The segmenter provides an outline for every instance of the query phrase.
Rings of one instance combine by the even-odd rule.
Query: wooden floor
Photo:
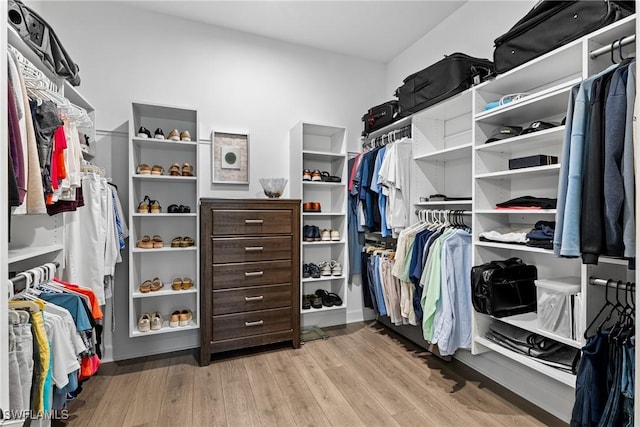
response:
[[[458,362],[445,362],[413,345],[376,323],[357,323],[328,331],[330,339],[306,343],[298,350],[282,347],[250,352],[236,353],[215,360],[207,367],[199,367],[192,353],[186,352],[102,365],[99,374],[84,384],[82,394],[69,405],[70,417],[65,424],[69,426],[391,426],[423,427],[428,426],[560,426],[564,423]]]

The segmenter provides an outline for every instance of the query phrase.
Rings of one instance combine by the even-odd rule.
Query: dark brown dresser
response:
[[[279,342],[291,341],[294,348],[300,348],[300,200],[276,199],[201,199],[200,230],[201,266],[200,273],[201,295],[201,333],[200,366],[209,365],[211,354],[232,350]]]

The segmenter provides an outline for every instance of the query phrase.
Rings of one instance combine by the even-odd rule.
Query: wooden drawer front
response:
[[[292,219],[292,215],[290,210],[213,210],[213,235],[234,235],[289,234],[293,232]]]
[[[251,263],[216,264],[212,266],[213,290],[235,288],[240,288],[272,284],[283,284],[292,283],[292,260],[285,260],[283,261],[253,262]]]
[[[280,237],[244,238],[213,238],[213,263],[248,262],[254,261],[283,260],[291,259],[292,236],[282,236]]]
[[[283,308],[216,316],[213,317],[213,341],[242,337],[280,331],[284,331],[292,329],[292,309],[290,308]]]
[[[218,315],[286,307],[291,307],[291,284],[284,285],[259,286],[248,288],[243,288],[228,290],[213,291],[213,316]]]

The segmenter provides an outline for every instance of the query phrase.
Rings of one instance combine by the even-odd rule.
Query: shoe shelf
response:
[[[326,281],[339,280],[343,280],[347,277],[343,275],[341,276],[322,276],[319,278],[303,278],[302,281],[303,283],[318,282]]]
[[[343,240],[339,240],[341,241],[329,241],[309,242],[302,242],[303,247],[304,246],[313,246],[332,245],[344,244],[347,243]]]
[[[169,175],[169,165],[176,163],[182,167],[186,163],[191,164],[193,171],[198,172],[198,114],[196,110],[179,107],[133,102],[130,108],[129,133],[129,222],[130,226],[129,275],[129,337],[153,336],[166,333],[178,333],[199,328],[199,309],[200,291],[198,282],[188,290],[173,291],[170,281],[161,290],[143,293],[138,288],[144,280],[155,276],[169,278],[173,274],[194,278],[199,277],[199,247],[197,243],[188,247],[171,247],[171,239],[176,236],[190,237],[195,240],[199,236],[198,205],[199,199],[198,176]],[[159,331],[140,332],[137,327],[139,316],[148,312],[169,313],[179,307],[193,312],[193,319],[188,326],[171,328],[166,320]],[[192,141],[176,141],[167,139],[145,138],[138,137],[138,131],[142,126],[154,134],[159,127],[166,136],[175,128],[179,133],[188,132],[191,136]],[[144,236],[160,235],[164,241],[162,248],[138,248],[135,243]],[[147,195],[161,205],[161,213],[137,213],[137,208]],[[159,165],[164,168],[162,175],[137,174],[137,167],[142,164],[152,166]],[[178,345],[187,348],[197,346],[192,332],[177,339]],[[168,213],[167,208],[172,204],[190,206],[191,213]],[[158,339],[153,346],[157,353],[170,344]]]
[[[319,161],[325,160],[340,159],[344,157],[344,154],[339,154],[331,152],[317,151],[303,150],[302,154],[304,155],[305,159],[310,160],[321,160]]]
[[[62,251],[65,247],[61,244],[53,244],[45,246],[31,246],[16,248],[10,248],[8,251],[8,264],[10,264],[26,260],[40,256],[45,255],[56,252]]]
[[[329,182],[307,181],[303,181],[303,185],[308,186],[315,186],[334,187],[345,187],[344,183]]]
[[[329,307],[323,306],[319,308],[301,309],[301,314],[306,314],[319,313],[323,312],[339,310],[346,309],[346,304],[343,303],[343,304],[339,306],[334,306],[336,305]]]

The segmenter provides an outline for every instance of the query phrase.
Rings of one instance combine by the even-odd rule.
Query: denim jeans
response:
[[[630,342],[623,347],[623,368],[621,388],[623,403],[623,421],[622,425],[625,427],[630,427],[634,426],[634,396],[635,356],[635,337],[631,337]]]
[[[621,389],[623,365],[623,345],[613,342],[610,347],[610,352],[609,367],[613,369],[609,370],[613,375],[611,379],[611,386],[606,405],[598,425],[600,427],[616,426],[621,425],[622,409]]]
[[[576,396],[571,419],[570,427],[590,427],[599,423],[607,400],[607,370],[609,355],[608,331],[605,331],[589,339],[583,348],[576,381]]]

